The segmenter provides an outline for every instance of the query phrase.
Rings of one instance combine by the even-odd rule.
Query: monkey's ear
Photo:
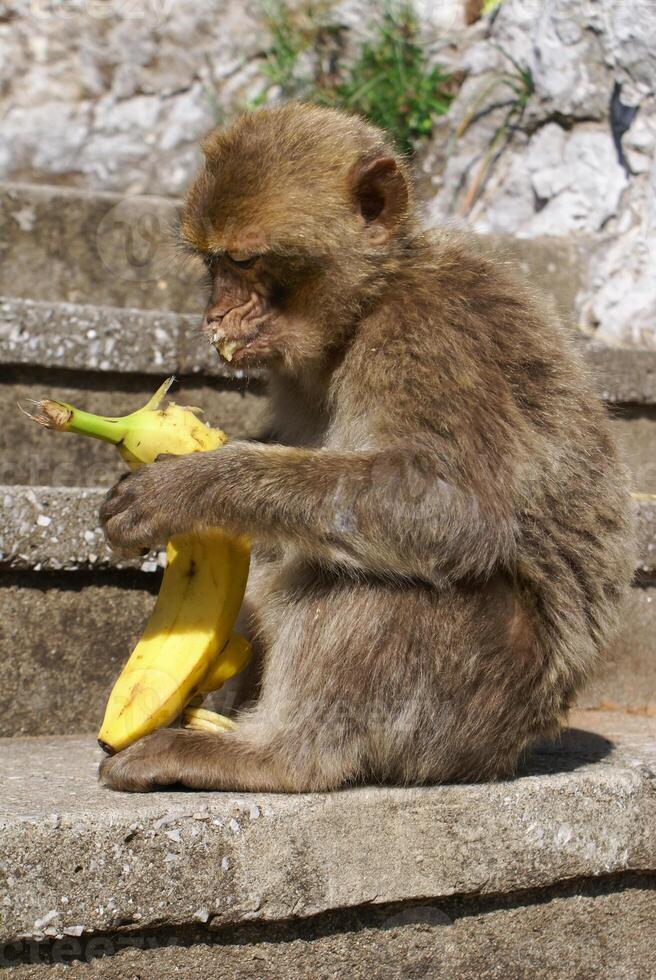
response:
[[[390,240],[407,211],[409,196],[406,180],[395,159],[390,156],[381,156],[356,163],[353,173],[352,183],[355,202],[365,226],[369,240],[374,244],[384,244]]]

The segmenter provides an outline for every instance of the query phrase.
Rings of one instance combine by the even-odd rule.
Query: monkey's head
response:
[[[355,117],[313,106],[294,104],[244,114],[231,128],[215,130],[203,143],[205,162],[189,190],[181,221],[182,240],[206,263],[210,282],[210,296],[203,325],[222,357],[240,364],[261,362],[297,371],[310,362],[318,362],[342,343],[359,314],[374,305],[407,252],[414,224],[407,169],[382,132]]]

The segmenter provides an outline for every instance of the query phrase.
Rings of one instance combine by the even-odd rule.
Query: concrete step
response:
[[[0,486],[0,499],[3,503],[0,519],[0,568],[25,571],[96,571],[107,568],[120,569],[130,568],[155,571],[152,555],[138,562],[120,558],[106,546],[101,529],[98,525],[98,511],[106,492],[105,488]],[[638,531],[641,547],[639,570],[645,576],[656,576],[656,499],[645,498],[634,501],[638,522]]]
[[[60,301],[196,313],[204,306],[204,268],[198,260],[183,256],[175,245],[175,230],[181,201],[173,199],[91,192],[71,188],[0,182],[0,240],[5,248],[0,266],[0,295],[47,301]],[[497,237],[482,240],[550,295],[564,316],[570,316],[588,255],[587,241],[553,237],[525,240]]]
[[[15,739],[4,742],[0,753],[2,854],[0,880],[4,964],[34,969],[34,963],[105,955],[103,976],[169,976],[178,965],[186,976],[210,976],[212,964],[225,976],[351,976],[350,962],[377,964],[371,976],[472,976],[525,975],[534,956],[541,976],[651,976],[656,919],[656,753],[652,721],[615,713],[576,712],[559,742],[532,754],[516,779],[500,783],[407,789],[361,788],[334,794],[289,795],[178,792],[136,796],[111,793],[97,784],[95,772],[100,753],[91,739]],[[632,926],[630,946],[618,940],[625,935],[618,923]]]
[[[121,560],[107,548],[96,518],[105,491],[101,488],[0,486],[0,650],[0,735],[97,731],[109,689],[148,619],[159,584],[164,556],[152,554],[138,561]],[[613,644],[604,668],[583,693],[579,702],[586,706],[620,706],[656,715],[656,503],[647,500],[636,503],[642,548],[638,582],[631,591],[620,636]]]
[[[174,229],[178,217],[179,201],[154,197],[129,196],[60,187],[0,182],[0,240],[3,244],[3,260],[0,264],[0,295],[33,299],[165,310],[194,313],[203,307],[203,265],[195,259],[183,257],[175,248]]]
[[[252,374],[247,378],[224,367],[200,335],[198,318],[183,314],[6,298],[0,300],[0,413],[5,421],[0,432],[0,482],[63,485],[110,484],[116,461],[103,445],[53,439],[16,411],[16,401],[27,403],[44,395],[78,404],[102,414],[123,414],[145,402],[160,379],[171,373],[181,379],[173,394],[182,404],[196,404],[234,437],[252,437],[265,428],[266,404],[261,376]],[[581,337],[600,392],[611,407],[614,426],[625,453],[635,488],[656,493],[656,352],[609,349]]]
[[[244,378],[243,372],[225,367],[201,334],[201,304],[193,315],[101,305],[15,298],[0,293],[0,366],[20,366],[118,374],[189,375],[197,374],[234,379]],[[607,347],[582,334],[579,341],[595,378],[600,397],[609,403],[656,404],[656,351]],[[257,372],[249,372],[249,378],[263,376]]]

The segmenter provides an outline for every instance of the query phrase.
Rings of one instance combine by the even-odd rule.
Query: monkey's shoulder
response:
[[[548,417],[571,418],[586,410],[594,399],[592,387],[573,344],[547,302],[506,267],[506,263],[486,253],[468,236],[449,234],[426,241],[410,274],[405,270],[389,288],[385,301],[362,320],[340,370],[340,384],[350,410],[356,406],[362,416],[407,419],[408,424],[442,428],[447,424],[450,433],[472,426],[483,431],[493,419],[511,428],[543,427]]]

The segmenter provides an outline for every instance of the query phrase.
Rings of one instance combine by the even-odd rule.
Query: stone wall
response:
[[[479,230],[527,237],[565,234],[584,239],[590,252],[589,274],[576,304],[580,325],[606,341],[656,347],[656,96],[656,0],[505,0],[496,11],[465,30],[462,0],[416,0],[431,57],[464,74],[464,83],[447,118],[438,122],[432,144],[419,154],[420,183],[428,222],[461,221]],[[257,0],[5,0],[0,17],[0,178],[64,184],[136,194],[180,195],[198,164],[198,138],[261,89],[261,55],[268,41]],[[335,3],[336,16],[350,28],[355,43],[368,22],[365,3]],[[525,69],[533,89],[520,118],[517,104],[522,92],[518,69]]]
[[[542,235],[572,235],[588,240],[590,255],[588,278],[578,298],[579,323],[602,340],[655,347],[656,337],[656,1],[645,0],[505,0],[494,16],[485,18],[467,33],[457,53],[467,77],[422,166],[432,185],[428,214],[430,221],[462,220],[480,231],[531,237]],[[534,89],[520,118],[518,100],[523,88],[518,69],[527,69]]]
[[[129,193],[180,194],[198,163],[198,140],[216,124],[221,113],[249,95],[249,83],[257,71],[256,54],[266,39],[254,14],[257,0],[75,0],[7,0],[0,14],[0,177],[65,183]]]

